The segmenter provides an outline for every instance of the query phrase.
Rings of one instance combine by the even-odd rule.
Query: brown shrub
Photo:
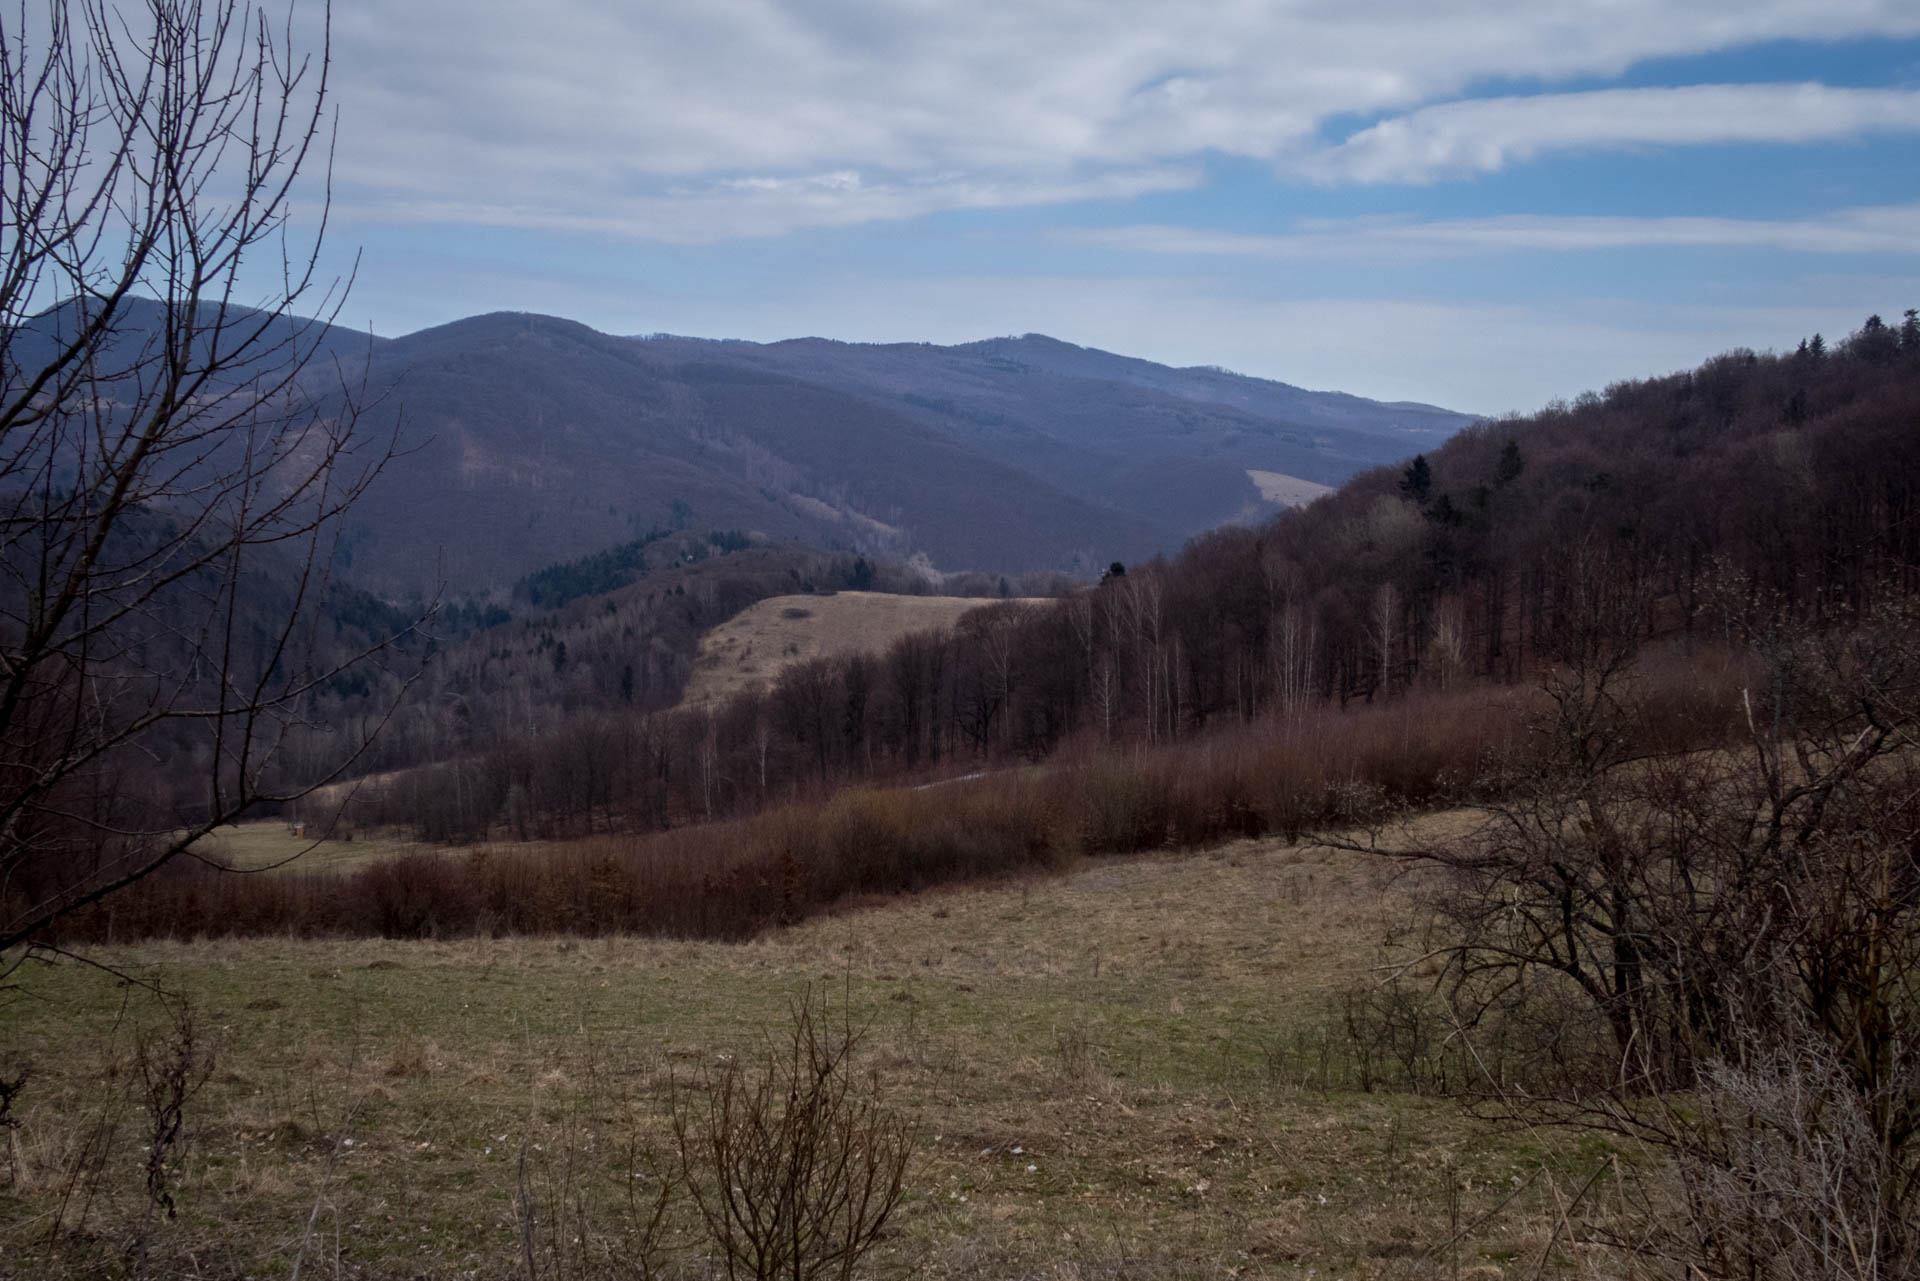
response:
[[[853,897],[905,893],[944,883],[1057,868],[1083,856],[1204,847],[1231,839],[1270,836],[1291,839],[1377,812],[1425,807],[1486,794],[1512,773],[1502,763],[1524,758],[1538,693],[1496,688],[1423,693],[1343,712],[1330,706],[1234,727],[1172,747],[1118,751],[1083,740],[1043,767],[1004,769],[921,787],[847,789],[819,800],[798,800],[756,816],[653,833],[600,834],[555,848],[482,847],[466,854],[412,855],[344,875],[234,875],[186,865],[75,918],[68,934],[90,940],[270,933],[409,937],[513,933],[641,934],[734,939],[799,920]],[[1741,670],[1729,660],[1668,657],[1648,663],[1639,678],[1640,733],[1661,747],[1724,741]]]

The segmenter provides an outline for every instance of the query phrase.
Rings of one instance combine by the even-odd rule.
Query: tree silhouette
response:
[[[1427,460],[1423,454],[1416,456],[1405,470],[1399,485],[1400,492],[1423,507],[1429,500],[1432,487],[1432,474]]]
[[[1509,439],[1502,448],[1494,473],[1495,487],[1507,485],[1519,477],[1524,469],[1524,461],[1517,441]]]
[[[326,149],[327,48],[296,48],[291,23],[225,0],[153,0],[131,16],[103,0],[54,0],[44,23],[0,32],[0,555],[0,975],[58,920],[154,872],[260,801],[288,801],[341,771],[365,739],[302,763],[292,759],[319,695],[370,650],[344,653],[319,624],[340,518],[391,456],[392,440],[361,437],[351,346],[325,320],[337,314],[345,288],[320,276],[318,232],[303,246],[291,227],[297,176]],[[245,265],[256,252],[274,262],[273,289],[254,295]],[[192,782],[171,796],[157,791],[163,768]]]

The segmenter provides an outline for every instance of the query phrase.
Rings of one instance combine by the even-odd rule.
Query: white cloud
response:
[[[1623,89],[1469,100],[1434,105],[1369,127],[1328,150],[1302,159],[1299,169],[1323,183],[1427,183],[1446,177],[1492,172],[1550,151],[1584,148],[1715,143],[1804,143],[1858,138],[1871,133],[1920,133],[1920,91],[1833,88],[1817,84],[1752,84]]]
[[[1265,235],[1163,225],[1141,225],[1065,233],[1073,240],[1132,253],[1284,260],[1317,260],[1333,257],[1433,257],[1488,252],[1539,251],[1593,251],[1629,248],[1760,249],[1817,254],[1920,254],[1920,203],[1844,210],[1809,218],[1776,220],[1714,217],[1657,217],[1512,215],[1446,220],[1367,219],[1302,221],[1292,233]]]
[[[348,221],[462,224],[577,233],[687,245],[770,236],[801,229],[849,226],[959,209],[983,209],[1115,199],[1190,187],[1199,181],[1197,170],[1162,166],[1077,178],[1012,179],[942,175],[904,181],[869,182],[855,170],[789,177],[749,176],[638,193],[606,193],[597,199],[569,205],[533,198],[511,203],[490,199],[482,192],[469,197],[425,195],[383,199],[367,195],[345,201],[341,212]]]
[[[697,4],[500,0],[336,0],[334,75],[343,124],[336,170],[344,209],[474,222],[620,224],[672,238],[710,211],[716,234],[762,234],[785,227],[904,216],[933,209],[1083,199],[1087,190],[1157,189],[1168,168],[1208,151],[1284,164],[1313,152],[1322,123],[1345,114],[1415,113],[1489,78],[1615,75],[1642,58],[1696,54],[1760,40],[1920,35],[1920,9],[1907,0],[1584,0],[1328,3],[1323,0],[919,0],[705,0]],[[1353,166],[1387,145],[1371,130],[1337,164]],[[856,174],[858,190],[833,190],[819,176]]]

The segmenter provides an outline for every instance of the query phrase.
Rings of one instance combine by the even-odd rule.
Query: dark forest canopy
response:
[[[910,636],[879,656],[809,662],[717,711],[667,712],[656,691],[675,691],[688,650],[622,624],[559,663],[537,635],[539,679],[516,693],[506,646],[490,640],[497,663],[463,663],[436,672],[387,763],[443,763],[412,775],[380,808],[436,837],[476,836],[503,824],[524,832],[675,823],[752,810],[800,790],[1046,756],[1073,738],[1154,745],[1319,703],[1379,702],[1412,689],[1529,679],[1603,618],[1685,646],[1714,643],[1736,619],[1763,610],[1816,623],[1866,613],[1885,597],[1911,595],[1920,568],[1920,330],[1910,313],[1903,327],[1873,321],[1836,345],[1812,340],[1790,355],[1732,351],[1687,372],[1615,385],[1527,416],[1480,424],[1408,465],[1365,472],[1336,493],[1257,528],[1225,528],[1192,541],[1177,558],[1136,565],[1048,606],[1009,604],[975,612],[954,633]],[[690,628],[726,607],[726,579],[716,576],[671,602]],[[689,589],[639,583],[618,598],[577,600],[568,610],[621,616],[626,602]],[[848,585],[823,565],[819,589]]]

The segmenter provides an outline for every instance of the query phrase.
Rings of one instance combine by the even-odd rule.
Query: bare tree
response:
[[[1394,673],[1400,640],[1399,631],[1400,604],[1397,591],[1392,582],[1382,582],[1375,591],[1371,610],[1372,636],[1377,668],[1377,684],[1382,697],[1391,697],[1394,691]]]
[[[1815,630],[1743,583],[1730,593],[1730,626],[1752,644],[1754,681],[1744,695],[1745,740],[1707,751],[1678,751],[1644,729],[1631,678],[1640,595],[1630,582],[1574,565],[1581,605],[1568,613],[1564,663],[1547,676],[1539,740],[1481,808],[1485,820],[1457,840],[1332,842],[1377,850],[1430,869],[1444,990],[1488,1092],[1508,1111],[1629,1137],[1667,1154],[1678,1191],[1650,1214],[1640,1239],[1687,1277],[1872,1278],[1914,1275],[1920,1261],[1920,944],[1920,609],[1888,590],[1871,614]]]
[[[1434,611],[1433,632],[1428,651],[1434,685],[1443,691],[1450,690],[1458,683],[1465,671],[1466,631],[1463,603],[1459,598],[1447,598],[1438,603]]]
[[[1313,667],[1316,644],[1317,615],[1296,603],[1288,602],[1277,611],[1272,627],[1271,644],[1277,694],[1282,712],[1289,717],[1298,716],[1307,706],[1313,695]]]
[[[291,8],[274,18],[231,0],[150,0],[128,12],[104,0],[24,1],[0,20],[0,647],[0,974],[60,919],[158,870],[258,802],[287,800],[340,773],[357,747],[342,743],[318,774],[295,775],[282,764],[322,684],[394,639],[344,646],[321,616],[340,518],[391,456],[393,441],[356,434],[358,355],[332,326],[345,289],[320,271],[328,152],[326,7],[317,49],[300,45]],[[297,178],[313,168],[308,232],[296,227]]]

